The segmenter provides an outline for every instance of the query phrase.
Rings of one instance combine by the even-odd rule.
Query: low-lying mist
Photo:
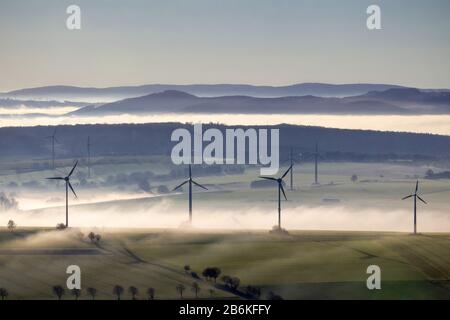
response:
[[[282,226],[289,230],[341,230],[364,231],[393,231],[408,232],[412,230],[413,215],[412,210],[401,209],[389,210],[381,208],[367,208],[363,209],[344,205],[332,206],[328,205],[312,206],[299,205],[284,208],[282,212]],[[147,205],[127,207],[123,202],[119,205],[111,204],[100,208],[96,205],[74,206],[70,207],[70,223],[71,227],[128,228],[169,228],[184,229],[188,218],[188,212],[184,204],[176,203],[171,199],[164,198]],[[196,207],[194,202],[193,223],[194,228],[205,229],[257,230],[262,229],[270,229],[277,224],[278,218],[275,201],[273,206],[264,206],[220,208],[216,206],[206,207],[204,203]],[[27,226],[52,227],[65,220],[65,207],[57,207],[43,210],[0,213],[0,225],[6,226],[7,220],[12,219],[20,226]],[[422,232],[450,232],[450,214],[443,212],[424,209],[418,211],[418,229]]]
[[[82,117],[70,116],[52,116],[20,117],[0,116],[0,127],[23,126],[54,125],[97,124],[108,124],[131,123],[139,124],[146,123],[163,123],[167,122],[194,123],[221,123],[227,125],[275,125],[283,123],[297,125],[321,126],[333,128],[390,131],[401,132],[428,133],[450,135],[450,115],[428,115],[410,116],[388,115],[323,115],[268,114],[184,114],[124,115]]]
[[[32,107],[22,106],[20,107],[8,108],[0,107],[0,116],[19,115],[39,114],[54,115],[63,115],[70,112],[74,111],[78,109],[78,107],[69,107],[71,106],[63,107],[38,108]]]
[[[65,197],[63,192],[57,191],[52,192],[45,192],[46,196],[42,197],[42,193],[34,192],[20,192],[14,196],[18,203],[18,208],[21,210],[30,210],[50,208],[65,205]],[[83,192],[83,198],[77,198],[71,197],[69,201],[73,205],[89,204],[98,202],[115,201],[134,199],[145,198],[159,195],[145,193],[147,192],[140,192],[110,191],[108,190],[103,192],[99,191],[93,192]]]

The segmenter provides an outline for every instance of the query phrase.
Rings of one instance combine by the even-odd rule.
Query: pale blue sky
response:
[[[0,91],[35,86],[58,84],[86,86],[103,86],[156,83],[240,83],[280,85],[302,82],[350,83],[357,82],[388,83],[424,87],[450,87],[450,0],[401,0],[379,1],[353,0],[176,0],[141,1],[91,0],[39,0],[0,0],[0,71]],[[82,12],[82,31],[70,31],[65,28],[66,7],[71,4],[80,5]],[[382,10],[382,30],[370,31],[366,29],[366,7],[371,4],[379,4]]]

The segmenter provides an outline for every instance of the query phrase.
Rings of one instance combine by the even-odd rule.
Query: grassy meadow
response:
[[[28,229],[11,232],[3,229],[0,233],[0,287],[7,288],[10,293],[9,299],[56,299],[51,290],[53,285],[65,285],[67,266],[74,264],[80,266],[82,273],[82,299],[90,299],[85,290],[89,287],[94,287],[98,290],[97,299],[115,299],[111,289],[118,284],[126,289],[135,285],[140,291],[138,299],[147,299],[146,290],[150,287],[155,288],[155,299],[172,299],[179,298],[176,286],[182,283],[186,288],[184,298],[195,298],[194,293],[190,289],[193,282],[200,284],[199,298],[245,298],[245,288],[249,285],[261,287],[263,299],[271,291],[287,299],[450,299],[450,234],[423,234],[415,236],[400,233],[316,231],[293,231],[287,236],[272,235],[263,231],[199,231],[179,232],[171,230],[140,229],[130,230],[97,230],[103,235],[100,243],[92,243],[82,234],[84,230],[75,229],[63,231]],[[216,283],[203,279],[200,272],[208,266],[220,267],[222,274],[238,277],[241,282],[237,292],[224,289],[219,278]],[[381,268],[382,290],[371,290],[366,289],[367,267],[376,264]],[[67,290],[64,299],[74,299]],[[184,269],[185,264],[192,268],[188,274]],[[130,295],[126,293],[122,298],[131,299]],[[191,272],[196,272],[200,277],[193,277]]]

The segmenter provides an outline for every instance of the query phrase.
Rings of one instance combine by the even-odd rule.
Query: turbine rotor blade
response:
[[[405,199],[415,196],[413,195],[409,195],[404,197],[400,200],[405,200]]]
[[[292,168],[292,164],[282,176],[281,179],[283,179],[288,173]]]
[[[78,163],[78,161],[76,161],[76,162],[72,169],[68,175],[69,178],[73,173]]]
[[[51,178],[47,178],[45,179],[54,180],[66,180],[62,177],[49,177]]]
[[[192,182],[193,183],[199,187],[204,189],[207,190],[209,190],[207,188],[201,185],[193,180],[191,180]]]
[[[77,195],[74,190],[70,182],[69,181],[67,182],[71,190],[75,196],[77,198],[78,198]]]
[[[174,191],[178,189],[188,182],[190,180],[187,180],[185,181],[173,189],[172,191]]]
[[[418,189],[418,187],[419,181],[417,180],[415,189],[415,193],[417,193]]]
[[[277,181],[277,179],[272,177],[267,177],[261,176],[258,178],[270,180]]]
[[[421,198],[421,197],[417,195],[417,198],[425,204],[427,204],[427,202]]]
[[[284,196],[285,200],[287,200],[287,199],[283,186],[281,182],[280,181],[279,186]]]

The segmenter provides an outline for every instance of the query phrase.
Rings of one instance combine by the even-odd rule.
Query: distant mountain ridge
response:
[[[20,89],[4,93],[5,96],[13,98],[38,99],[47,99],[79,101],[88,98],[100,101],[110,101],[141,96],[171,90],[182,91],[196,96],[205,97],[237,95],[243,95],[257,97],[275,97],[312,95],[322,97],[339,97],[365,94],[371,91],[383,91],[394,88],[403,88],[402,86],[386,84],[336,84],[314,83],[300,83],[296,84],[283,86],[264,86],[240,84],[202,84],[184,85],[154,84],[134,86],[123,86],[100,88],[68,86],[50,86]]]
[[[380,92],[372,91],[362,95],[341,98],[331,97],[319,97],[310,95],[302,96],[289,96],[273,98],[263,98],[239,95],[215,97],[200,97],[180,91],[170,90],[134,98],[130,98],[100,105],[90,105],[70,113],[72,115],[100,115],[136,114],[175,113],[193,113],[212,114],[216,113],[241,114],[400,114],[450,114],[450,92],[423,92],[416,89],[404,88],[395,88]]]

